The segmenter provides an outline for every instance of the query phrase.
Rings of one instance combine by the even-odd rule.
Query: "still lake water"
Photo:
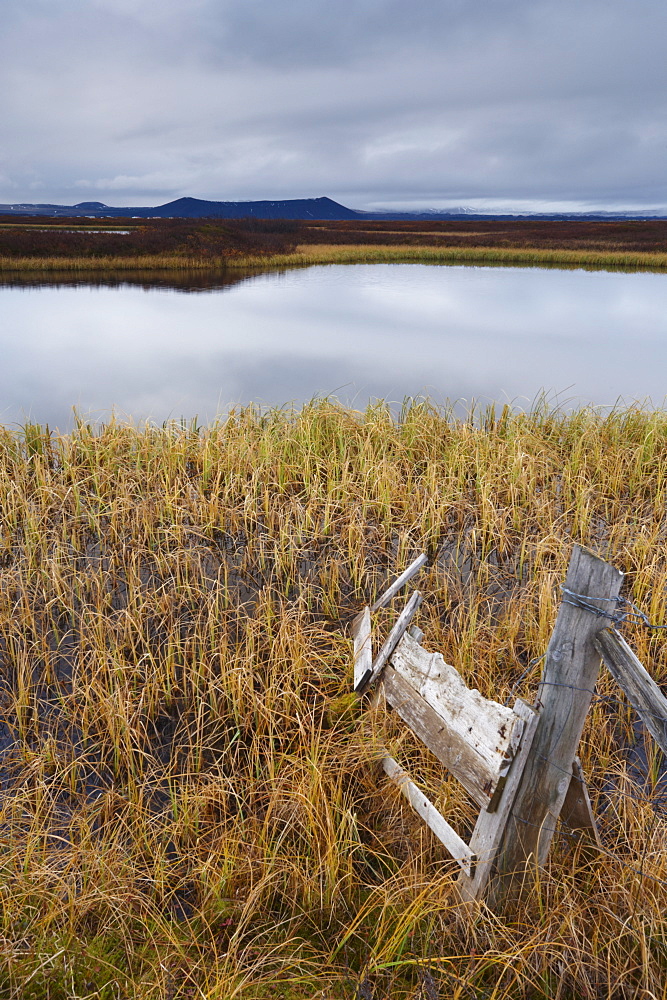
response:
[[[524,268],[408,265],[337,265],[214,279],[209,276],[170,275],[83,284],[41,284],[29,276],[17,277],[0,286],[0,421],[7,424],[28,419],[70,429],[74,405],[85,418],[105,420],[114,408],[120,416],[159,421],[197,416],[203,421],[249,401],[265,405],[300,404],[316,395],[332,395],[359,408],[377,397],[399,402],[406,396],[428,395],[434,400],[512,401],[526,408],[542,390],[555,402],[612,405],[619,399],[663,404],[667,390],[667,274]]]

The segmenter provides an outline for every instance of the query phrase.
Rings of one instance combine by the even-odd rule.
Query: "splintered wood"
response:
[[[354,689],[360,697],[377,682],[374,702],[383,698],[464,787],[482,809],[469,845],[463,840],[395,759],[385,752],[382,763],[385,772],[399,788],[412,807],[461,867],[459,883],[464,900],[478,900],[488,885],[537,720],[537,712],[518,700],[513,710],[483,697],[478,690],[469,690],[456,669],[445,662],[441,654],[429,652],[419,644],[424,633],[410,624],[421,602],[421,593],[414,591],[374,659],[373,655],[371,613],[388,603],[427,560],[421,554],[371,607],[366,607],[353,622],[354,656]]]
[[[355,641],[355,660],[354,691],[361,695],[378,677],[408,628],[414,616],[422,601],[422,597],[419,591],[414,591],[376,657],[369,666],[366,649],[370,644],[370,613],[372,609],[366,608],[355,620],[352,631]]]
[[[454,667],[446,663],[440,654],[428,652],[418,640],[422,633],[415,629],[413,634],[404,633],[380,675],[378,691],[422,741],[463,785],[481,809],[470,844],[466,844],[397,762],[387,754],[382,761],[385,772],[399,787],[412,806],[461,867],[459,886],[463,900],[471,902],[482,898],[491,877],[538,719],[537,711],[518,699],[512,709],[484,698],[479,692],[468,688]],[[359,619],[354,646],[361,643],[365,619]]]
[[[410,598],[373,662],[371,676],[368,683],[372,683],[380,674],[385,665],[394,652],[409,626],[422,601],[422,595],[416,590]]]
[[[419,593],[415,592],[373,662],[371,647],[371,609],[367,608],[356,618],[352,628],[354,640],[354,687],[361,695],[375,680],[379,680],[376,695],[384,698],[422,741],[460,782],[482,809],[469,845],[463,840],[395,759],[386,753],[382,760],[384,771],[399,788],[413,808],[460,866],[459,886],[463,900],[470,902],[482,898],[491,876],[538,718],[536,711],[518,699],[512,709],[484,698],[478,691],[467,687],[456,669],[445,662],[441,654],[428,652],[420,643],[423,633],[415,626],[405,631],[418,605]]]
[[[521,744],[510,766],[505,785],[495,811],[482,810],[477,820],[469,846],[476,863],[469,873],[464,870],[459,877],[459,890],[464,901],[473,902],[482,898],[495,870],[499,850],[506,831],[514,800],[531,747],[539,716],[536,710],[518,698],[514,706],[514,712],[525,723]]]
[[[354,621],[352,631],[354,642],[354,690],[361,688],[372,675],[372,645],[370,608],[366,607]]]
[[[461,783],[480,806],[493,809],[521,739],[525,722],[511,709],[486,699],[477,691],[467,688],[456,668],[445,662],[441,654],[428,652],[410,634],[404,634],[382,676],[381,684],[388,702],[423,742]]]

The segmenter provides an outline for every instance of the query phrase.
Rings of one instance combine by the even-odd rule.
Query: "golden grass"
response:
[[[98,257],[0,257],[0,272],[73,270],[82,271],[105,269],[139,270],[160,269],[221,269],[228,268],[309,266],[321,264],[388,263],[459,264],[486,264],[641,269],[667,269],[667,252],[601,251],[530,248],[449,247],[378,245],[305,244],[298,247],[292,253],[252,256],[240,254],[217,257],[204,257],[169,253],[131,257],[118,256]]]
[[[590,860],[566,844],[556,844],[545,874],[528,882],[520,903],[468,926],[458,918],[453,864],[377,769],[377,746],[387,744],[464,834],[475,815],[466,798],[396,720],[379,714],[363,720],[351,695],[351,643],[345,629],[356,611],[423,547],[432,559],[419,584],[427,598],[418,618],[429,642],[485,694],[503,701],[549,638],[572,542],[590,544],[628,571],[628,592],[658,621],[666,621],[667,412],[492,413],[464,421],[424,403],[406,406],[398,419],[381,403],[360,414],[324,399],[297,412],[245,409],[207,427],[106,425],[57,436],[38,426],[0,430],[0,647],[4,748],[0,810],[0,997],[265,999],[270,998],[619,998],[665,996],[667,953],[665,821],[635,797],[624,747],[633,730],[627,710],[599,701],[591,713],[581,749],[609,855]],[[634,628],[628,638],[659,680],[665,679],[664,639]],[[541,668],[533,665],[518,692],[533,695]],[[394,613],[384,610],[378,623],[386,629]]]
[[[227,258],[203,258],[196,255],[170,254],[163,254],[127,256],[67,257],[0,257],[0,272],[35,271],[49,272],[59,270],[88,271],[108,269],[113,270],[185,269],[219,269],[227,263]]]
[[[276,255],[261,259],[266,266],[366,263],[422,263],[519,264],[634,268],[667,268],[667,252],[647,252],[547,249],[537,248],[473,247],[391,246],[352,244],[310,244],[297,247],[295,253]],[[259,259],[241,256],[230,262],[230,266],[249,266],[259,263]]]

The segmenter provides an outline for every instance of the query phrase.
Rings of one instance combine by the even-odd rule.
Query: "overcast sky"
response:
[[[243,0],[2,0],[0,43],[0,202],[75,202],[94,199],[118,206],[159,204],[184,195],[223,200],[329,196],[355,208],[471,206],[481,208],[646,208],[667,206],[667,4],[662,0]]]

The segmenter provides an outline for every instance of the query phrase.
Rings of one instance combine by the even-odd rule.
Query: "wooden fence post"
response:
[[[595,649],[594,638],[605,622],[589,610],[574,606],[565,594],[548,648],[539,693],[540,718],[508,823],[499,858],[499,872],[506,875],[524,869],[529,859],[541,866],[545,862],[558,818],[571,782],[575,757],[600,667],[600,653]],[[615,604],[608,602],[619,595],[623,574],[589,550],[576,545],[570,562],[564,587],[600,609],[613,613]]]

